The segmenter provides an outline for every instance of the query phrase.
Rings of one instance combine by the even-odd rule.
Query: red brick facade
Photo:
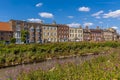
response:
[[[65,42],[69,40],[69,26],[65,25],[58,25],[57,30],[58,43],[59,42]]]

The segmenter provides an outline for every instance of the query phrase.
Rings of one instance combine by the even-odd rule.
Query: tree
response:
[[[26,43],[27,35],[28,37],[29,33],[27,30],[22,30],[21,33],[21,41],[25,43]]]
[[[17,42],[16,41],[16,39],[15,38],[11,38],[10,42],[13,43]]]

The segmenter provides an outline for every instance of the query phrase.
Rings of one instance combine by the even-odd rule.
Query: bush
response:
[[[27,61],[29,63],[30,61],[33,62],[37,60],[39,61],[44,59],[45,60],[47,58],[59,58],[59,56],[63,56],[78,55],[85,55],[83,54],[89,53],[98,54],[102,52],[106,52],[110,50],[110,48],[115,48],[120,47],[120,42],[98,42],[100,43],[92,42],[67,42],[63,43],[57,43],[41,44],[23,44],[19,45],[15,44],[5,45],[0,45],[0,54],[1,58],[4,58],[6,60],[9,56],[10,55],[14,55],[15,60],[13,60],[14,64],[15,62],[20,63],[22,64],[22,60],[23,62]],[[15,41],[14,39],[13,37],[13,41]],[[20,59],[18,58],[21,57]],[[5,63],[7,63],[6,61]]]
[[[16,39],[15,38],[11,38],[10,42],[13,43],[17,42],[16,41]]]

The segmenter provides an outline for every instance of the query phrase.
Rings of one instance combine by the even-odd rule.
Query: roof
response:
[[[57,27],[57,25],[55,24],[42,24],[42,26],[48,26]]]
[[[12,31],[12,28],[10,27],[10,23],[4,22],[0,22],[0,31]]]
[[[90,29],[83,29],[83,32],[86,33],[90,33]]]
[[[101,33],[103,31],[100,29],[90,29],[90,31],[94,33],[94,32],[97,33]]]

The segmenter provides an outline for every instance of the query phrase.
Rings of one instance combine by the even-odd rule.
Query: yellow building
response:
[[[69,41],[83,41],[83,31],[82,27],[77,28],[71,27],[69,29]]]
[[[57,42],[57,25],[55,24],[46,24],[42,25],[42,39],[43,43],[48,42]]]

